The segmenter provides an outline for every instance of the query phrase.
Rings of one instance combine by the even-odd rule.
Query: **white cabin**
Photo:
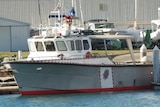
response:
[[[92,51],[90,39],[88,37],[78,36],[69,37],[55,36],[34,36],[28,39],[28,45],[30,54],[29,55],[27,59],[28,60],[43,60],[60,59],[67,59],[78,58],[82,58],[91,57],[91,49]]]

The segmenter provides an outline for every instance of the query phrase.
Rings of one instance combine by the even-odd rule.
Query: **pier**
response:
[[[154,85],[154,89],[160,89],[160,71],[159,67],[160,69],[159,62],[159,49],[156,45],[153,50],[153,54],[154,52],[153,57],[153,77],[154,81],[150,84]]]
[[[16,82],[14,77],[11,72],[10,73],[7,69],[6,70],[4,66],[0,66],[0,94],[12,94],[19,93],[19,89]]]

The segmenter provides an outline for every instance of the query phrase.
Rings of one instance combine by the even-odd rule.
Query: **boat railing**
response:
[[[97,65],[101,64],[102,65],[107,65],[105,64],[110,65],[116,65],[107,57],[101,57],[97,58],[91,57],[93,58],[79,58],[65,59],[64,60],[58,59],[50,60],[52,59],[45,60],[47,59],[43,60],[44,59],[38,60],[29,60],[27,61],[34,62],[42,62],[46,63],[51,62],[56,63],[71,64],[82,64],[93,65]]]
[[[75,59],[80,58],[78,59],[83,58],[85,58],[85,55],[71,55],[66,57],[62,54],[61,54],[57,56],[45,56],[31,57],[26,58],[29,60],[48,60],[52,59],[50,60],[54,59],[52,60],[57,59],[62,59],[60,60],[67,59]]]

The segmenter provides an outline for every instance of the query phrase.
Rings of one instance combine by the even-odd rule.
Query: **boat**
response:
[[[158,19],[152,20],[151,21],[151,27],[152,33],[151,31],[150,36],[153,42],[158,42],[159,42],[160,36],[160,8],[158,8]],[[157,44],[158,44],[159,43],[157,43]]]
[[[160,38],[160,20],[156,19],[158,20],[151,20],[152,34],[151,32],[150,36],[153,42],[154,41],[158,41]]]
[[[110,22],[109,23],[107,19],[93,19],[85,22],[86,29],[91,30],[95,32],[104,33],[112,33],[112,34],[116,33],[116,31],[114,23]]]
[[[114,36],[112,35],[79,35],[75,36],[70,35],[70,36],[61,37],[57,36],[44,36],[46,37],[41,36],[37,36],[29,38],[28,41],[30,54],[26,59],[12,60],[2,63],[10,65],[10,71],[12,71],[14,75],[20,91],[21,95],[36,95],[49,94],[70,93],[93,92],[118,91],[127,90],[150,89],[152,89],[151,83],[152,79],[152,75],[153,65],[151,64],[144,64],[138,63],[134,60],[134,56],[132,51],[131,36],[121,35]],[[102,56],[104,57],[96,56],[92,55],[91,50],[91,39],[108,39],[126,39],[131,53],[132,62],[120,63],[116,63],[111,60],[108,56]]]
[[[59,33],[49,33],[46,28],[47,34],[43,36],[42,31],[38,36],[36,35],[28,39],[29,54],[27,58],[21,59],[22,58],[5,61],[4,60],[3,64],[8,66],[8,68],[13,74],[17,83],[21,95],[40,95],[49,94],[72,93],[97,92],[116,91],[131,90],[148,89],[152,89],[151,82],[153,78],[152,76],[153,66],[152,64],[143,64],[139,62],[136,62],[134,57],[132,43],[131,41],[132,37],[128,35],[111,35],[107,34],[99,35],[88,35],[81,32],[75,34],[77,35],[71,33],[63,35]],[[120,63],[113,62],[108,55],[104,56],[94,55],[92,53],[92,48],[91,41],[94,39],[101,39],[105,41],[107,39],[111,40],[114,39],[125,39],[128,45],[129,50],[132,61]],[[69,26],[72,24],[68,22]],[[107,48],[105,52],[107,53]]]
[[[72,35],[76,35],[78,34],[80,30],[84,30],[84,25],[82,20],[77,16],[76,15],[76,11],[74,7],[74,3],[75,1],[73,0],[72,2],[72,6],[69,12],[65,10],[63,9],[65,9],[64,4],[62,0],[59,0],[56,7],[53,11],[50,11],[47,21],[47,24],[45,19],[44,24],[41,23],[38,27],[32,28],[36,30],[33,30],[33,32],[32,36],[42,34],[40,35],[47,36],[50,34],[50,35],[54,35],[58,33],[63,36],[69,35],[69,33],[72,33]]]

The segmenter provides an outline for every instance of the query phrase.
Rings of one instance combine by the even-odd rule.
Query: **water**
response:
[[[159,107],[160,105],[160,91],[153,91],[149,90],[147,91],[128,91],[116,92],[96,93],[86,93],[66,94],[49,95],[33,96],[22,96],[18,94],[2,95],[0,95],[0,107]]]

